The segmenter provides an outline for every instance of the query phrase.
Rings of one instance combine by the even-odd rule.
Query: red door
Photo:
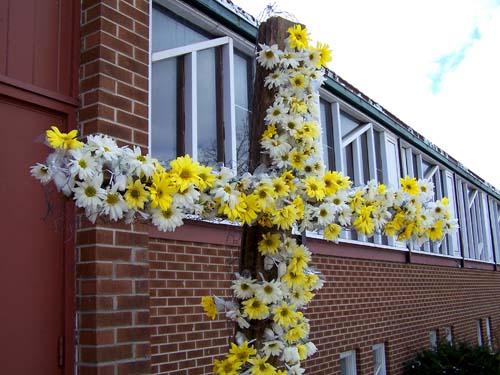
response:
[[[53,113],[30,104],[0,96],[0,128],[2,136],[0,150],[0,170],[2,174],[0,189],[2,212],[0,222],[1,234],[0,289],[0,374],[37,374],[44,375],[61,374],[64,366],[63,359],[65,323],[65,241],[72,241],[72,235],[65,229],[64,202],[59,194],[47,192],[29,173],[29,166],[45,159],[49,148],[37,141],[47,128],[54,123],[65,129],[66,116]],[[72,341],[71,336],[65,339]]]

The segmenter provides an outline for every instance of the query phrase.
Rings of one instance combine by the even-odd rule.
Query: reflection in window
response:
[[[217,97],[216,93],[215,56],[215,49],[209,49],[198,52],[197,57],[197,97],[198,143],[198,161],[203,164],[208,165],[214,165],[217,161],[217,118],[216,103]]]
[[[152,153],[159,161],[167,161],[176,157],[176,151],[177,133],[176,129],[177,119],[177,92],[175,83],[177,79],[177,61],[175,58],[156,62],[152,67],[152,75],[154,78],[151,83],[152,84],[151,105],[151,122],[152,132],[151,143]]]
[[[234,55],[234,72],[235,94],[235,103],[236,139],[237,157],[238,161],[237,165],[238,171],[241,174],[248,171],[248,164],[250,140],[249,125],[251,110],[251,101],[252,67],[249,59],[236,53]]]

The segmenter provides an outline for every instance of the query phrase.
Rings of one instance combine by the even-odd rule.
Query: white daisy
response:
[[[190,184],[186,189],[173,195],[173,197],[174,203],[180,207],[194,207],[195,203],[199,198],[200,196],[200,192],[192,185],[194,184]]]
[[[70,154],[74,158],[69,161],[69,171],[73,177],[77,176],[81,180],[86,180],[93,177],[97,173],[101,172],[101,167],[98,168],[97,164],[95,160],[92,156],[90,151],[89,151],[84,148],[79,149],[70,150]]]
[[[256,297],[260,299],[264,304],[270,304],[278,302],[282,297],[282,292],[280,288],[280,282],[272,280],[274,281],[264,282],[260,285],[256,286],[254,292]]]
[[[291,51],[286,50],[282,53],[280,63],[284,68],[297,68],[300,64],[302,60],[301,55]]]
[[[128,148],[126,149],[127,159],[128,164],[131,172],[138,176],[142,176],[142,174],[150,178],[155,172],[155,167],[152,158],[148,155],[142,155],[140,147],[134,146],[133,150]]]
[[[284,118],[284,116],[288,113],[288,109],[284,104],[279,102],[277,104],[276,102],[266,110],[267,116],[266,114],[265,120],[267,124],[272,123],[282,122]]]
[[[183,217],[182,213],[180,209],[174,205],[172,205],[166,210],[162,210],[159,208],[152,209],[152,223],[161,231],[174,231],[178,227],[183,225]]]
[[[270,341],[266,341],[263,343],[262,352],[263,350],[265,356],[267,357],[274,356],[279,356],[282,352],[285,346],[283,342],[279,340],[272,340]]]
[[[103,201],[103,208],[102,213],[109,216],[112,221],[116,221],[122,218],[124,213],[128,211],[129,208],[123,197],[117,190],[118,187],[116,185],[106,190],[106,196]]]
[[[261,50],[257,54],[257,60],[260,64],[262,66],[267,69],[272,69],[278,64],[280,60],[281,52],[278,48],[277,44],[271,45],[273,46],[268,46],[264,44],[259,44]]]
[[[300,358],[299,353],[297,347],[293,346],[289,346],[289,347],[284,348],[282,358],[281,358],[284,362],[289,363],[296,363],[300,361]]]
[[[32,176],[39,180],[44,185],[48,183],[52,180],[53,174],[51,170],[47,165],[39,163],[35,164],[37,165],[32,166],[30,170],[31,176]]]
[[[315,216],[316,216],[318,220],[318,224],[324,227],[334,222],[335,218],[335,206],[330,202],[326,202],[322,204],[316,209]]]
[[[75,203],[77,207],[81,207],[86,209],[93,213],[99,211],[101,208],[104,200],[106,196],[106,191],[101,187],[103,179],[103,174],[98,174],[93,177],[82,182],[77,182],[77,187],[73,189],[74,195]]]
[[[300,375],[304,374],[305,370],[303,367],[302,369],[299,363],[298,363],[294,365],[290,367],[289,366],[289,370],[287,375]]]
[[[287,83],[286,78],[282,70],[278,69],[277,69],[266,77],[265,81],[264,86],[271,90],[271,89],[281,87],[286,81]]]
[[[91,148],[96,157],[101,157],[108,161],[112,161],[119,157],[122,149],[119,148],[116,143],[111,137],[100,134],[95,135],[91,135],[87,137],[87,144],[89,148]]]
[[[233,281],[231,288],[237,298],[242,299],[248,299],[254,297],[255,282],[252,278],[241,277]]]
[[[434,198],[434,183],[429,179],[421,179],[417,181],[418,187],[420,193],[418,194],[421,196],[421,200],[424,201],[424,202]]]

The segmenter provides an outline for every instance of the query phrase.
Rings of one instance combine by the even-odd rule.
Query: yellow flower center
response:
[[[78,165],[82,168],[84,169],[87,168],[87,163],[84,159],[80,159],[78,162]]]
[[[89,186],[85,188],[85,195],[88,197],[94,197],[96,194],[96,190],[93,186]]]
[[[119,199],[118,200],[118,195],[113,193],[109,193],[107,196],[106,201],[109,205],[114,205],[118,203]]]
[[[162,212],[162,216],[166,219],[170,219],[173,215],[173,214],[172,210],[168,209],[163,211]]]
[[[263,291],[267,294],[272,294],[274,290],[274,288],[272,286],[268,285],[266,285],[263,290],[265,290]]]

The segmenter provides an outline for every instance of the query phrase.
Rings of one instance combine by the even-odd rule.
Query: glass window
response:
[[[160,61],[152,65],[152,75],[154,78],[151,83],[152,88],[151,99],[151,128],[152,132],[151,143],[151,152],[158,160],[166,162],[176,157],[177,133],[177,88],[175,83],[177,80],[177,60],[176,58]]]
[[[444,334],[446,342],[451,345],[453,344],[453,330],[451,326],[449,326],[444,328]]]
[[[477,337],[478,345],[481,346],[483,345],[483,339],[481,323],[481,319],[477,319],[479,320],[476,320],[476,327]]]
[[[208,40],[209,37],[194,29],[193,25],[190,25],[182,19],[160,6],[153,4],[152,25],[152,51],[155,52],[174,48]]]
[[[238,163],[238,172],[241,174],[248,171],[249,152],[250,142],[250,124],[249,124],[251,112],[252,72],[252,66],[249,59],[241,54],[234,53],[234,72],[235,94],[235,110],[236,132],[236,143]]]
[[[351,351],[347,352],[341,353],[340,358],[340,374],[343,375],[355,375],[357,374],[356,365],[356,356],[355,351]]]
[[[373,353],[374,371],[374,375],[386,375],[385,346],[384,344],[378,344],[373,346]]]
[[[217,146],[217,102],[215,63],[215,49],[208,49],[198,52],[197,57],[197,96],[198,156],[198,161],[203,164],[208,165],[213,165],[218,161]]]
[[[152,57],[151,140],[151,151],[153,156],[165,163],[179,155],[188,154],[201,163],[211,165],[222,163],[229,167],[237,169],[241,173],[248,169],[249,141],[249,117],[251,105],[251,89],[253,72],[250,60],[244,55],[233,50],[233,41],[227,37],[213,38],[197,27],[158,5],[154,5],[152,19],[152,49],[154,53]]]
[[[430,348],[431,350],[435,350],[437,349],[438,341],[438,334],[437,330],[433,330],[429,331],[429,336]]]

